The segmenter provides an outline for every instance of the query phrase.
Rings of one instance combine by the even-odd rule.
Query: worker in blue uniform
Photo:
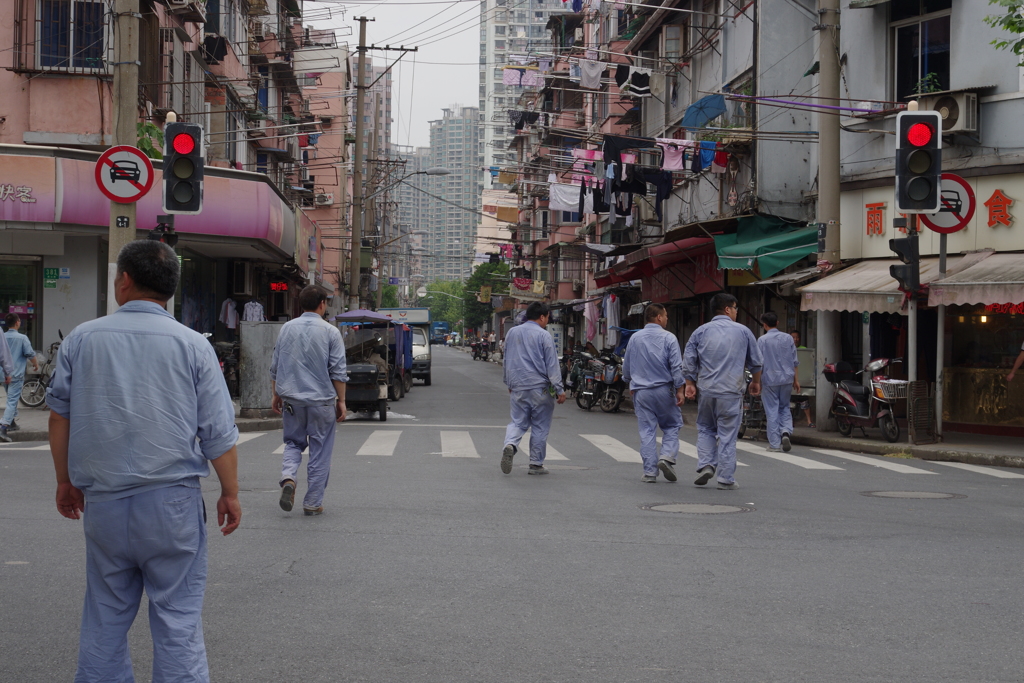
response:
[[[0,440],[7,440],[8,431],[15,431],[19,428],[14,421],[18,413],[18,406],[24,384],[27,367],[26,361],[31,363],[35,372],[39,372],[39,365],[36,357],[36,353],[28,337],[20,332],[21,318],[17,313],[9,313],[3,318],[7,329],[3,336],[14,361],[13,370],[7,383],[7,404],[0,421]]]
[[[675,482],[677,478],[674,469],[679,448],[678,432],[684,423],[679,408],[684,400],[684,380],[680,347],[675,335],[667,331],[668,316],[664,305],[653,303],[645,308],[645,327],[630,337],[623,359],[623,378],[629,385],[638,421],[644,472],[642,482],[655,484],[659,469],[668,481]],[[663,434],[660,457],[656,437],[659,426]]]
[[[766,311],[760,318],[766,333],[758,339],[758,346],[763,356],[763,365],[761,381],[762,387],[761,397],[766,416],[769,451],[774,452],[791,451],[790,437],[793,431],[793,423],[790,401],[792,393],[801,391],[796,375],[799,362],[793,337],[777,329],[778,319],[777,314],[772,311]]]
[[[294,503],[297,472],[302,460],[302,454],[308,445],[307,490],[303,502],[304,516],[322,515],[324,494],[328,483],[337,422],[345,421],[347,413],[345,401],[346,385],[348,380],[345,345],[340,330],[323,319],[327,304],[327,291],[316,285],[309,285],[300,292],[299,302],[304,314],[282,326],[273,354],[270,370],[273,394],[272,409],[283,417],[284,454],[282,461],[280,508],[290,512]]]
[[[5,336],[0,333],[0,372],[0,376],[2,376],[5,384],[9,384],[14,370],[14,364],[11,352],[7,344]],[[13,440],[7,435],[6,430],[0,429],[0,442],[10,442]]]
[[[717,475],[718,489],[735,489],[736,445],[742,414],[742,398],[746,387],[745,368],[753,373],[749,388],[752,397],[759,395],[762,360],[755,337],[747,327],[737,323],[738,301],[734,296],[724,292],[715,295],[711,300],[712,320],[697,328],[686,343],[683,359],[683,372],[686,382],[685,397],[692,400],[699,392],[697,424],[698,476],[694,484],[704,486]]]
[[[510,474],[514,456],[526,431],[531,431],[528,475],[541,475],[549,473],[544,466],[547,442],[555,403],[564,404],[565,396],[557,354],[552,336],[546,329],[549,319],[549,307],[541,302],[532,302],[526,310],[526,321],[514,327],[507,333],[503,363],[504,381],[510,392],[511,421],[507,427],[500,466],[503,473]]]
[[[56,506],[62,515],[75,520],[84,517],[87,580],[75,683],[134,682],[127,635],[146,591],[153,648],[153,682],[209,683],[209,676],[201,617],[207,574],[206,510],[199,482],[213,464],[222,489],[216,507],[223,535],[232,533],[241,522],[237,476],[237,436],[232,403],[213,348],[204,337],[177,322],[163,307],[176,290],[180,269],[176,253],[162,242],[142,240],[128,243],[118,255],[113,295],[121,308],[113,314],[80,324],[62,343],[47,394],[50,444],[57,480]]]

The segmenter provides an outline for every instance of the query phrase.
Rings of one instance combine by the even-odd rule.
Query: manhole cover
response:
[[[876,497],[902,499],[946,499],[965,498],[966,496],[958,494],[939,492],[909,491],[870,491],[868,492],[863,492],[862,495]]]
[[[589,470],[594,468],[580,466],[564,465],[545,465],[545,468],[549,470]],[[523,469],[528,469],[529,465],[517,465],[518,468]]]
[[[642,505],[641,509],[658,512],[671,513],[696,514],[715,514],[738,513],[748,512],[755,509],[752,507],[712,504],[688,503],[659,503],[661,504]]]

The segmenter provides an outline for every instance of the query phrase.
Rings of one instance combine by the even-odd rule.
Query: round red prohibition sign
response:
[[[942,234],[950,234],[965,228],[974,215],[976,208],[976,201],[974,193],[968,182],[956,174],[944,172],[941,176],[940,191],[940,212],[933,214],[921,214],[921,222],[933,231]]]
[[[109,148],[98,159],[95,169],[95,178],[100,191],[111,201],[127,204],[138,201],[152,188],[155,176],[153,167],[148,157],[139,149],[132,146],[120,145]]]

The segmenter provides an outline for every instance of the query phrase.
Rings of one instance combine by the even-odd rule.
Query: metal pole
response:
[[[355,117],[356,123],[356,135],[353,174],[353,189],[355,205],[353,213],[354,221],[352,228],[349,282],[349,310],[357,310],[360,306],[360,294],[359,290],[360,280],[361,245],[364,224],[364,205],[363,172],[362,167],[364,158],[363,151],[363,112],[365,101],[366,86],[364,80],[366,61],[366,23],[374,20],[363,17],[355,17],[360,24],[359,35],[356,88],[357,92]]]
[[[907,379],[912,382],[917,380],[917,359],[918,355],[917,340],[917,329],[918,309],[916,291],[910,297],[908,301],[908,324],[907,347],[906,362],[907,360]],[[912,214],[910,225],[911,230],[910,234],[915,236],[918,235],[919,223],[919,214]]]
[[[946,306],[940,304],[937,308],[937,328],[935,388],[936,436],[940,442],[942,438],[944,394],[944,341]],[[939,266],[939,274],[937,280],[944,279],[946,271],[947,235],[943,233],[940,237]]]
[[[139,17],[139,0],[115,0],[114,7],[115,34],[112,101],[113,123],[113,144],[136,146],[138,141],[136,126],[138,119]],[[136,238],[136,203],[124,204],[111,201],[108,234],[107,313],[113,314],[119,307],[115,299],[114,290],[117,257],[122,247]]]

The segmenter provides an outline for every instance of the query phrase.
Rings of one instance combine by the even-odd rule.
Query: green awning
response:
[[[761,279],[770,277],[807,256],[818,252],[817,228],[804,226],[794,227],[792,223],[777,218],[762,216],[751,216],[738,219],[737,233],[714,236],[720,269],[749,270]]]

